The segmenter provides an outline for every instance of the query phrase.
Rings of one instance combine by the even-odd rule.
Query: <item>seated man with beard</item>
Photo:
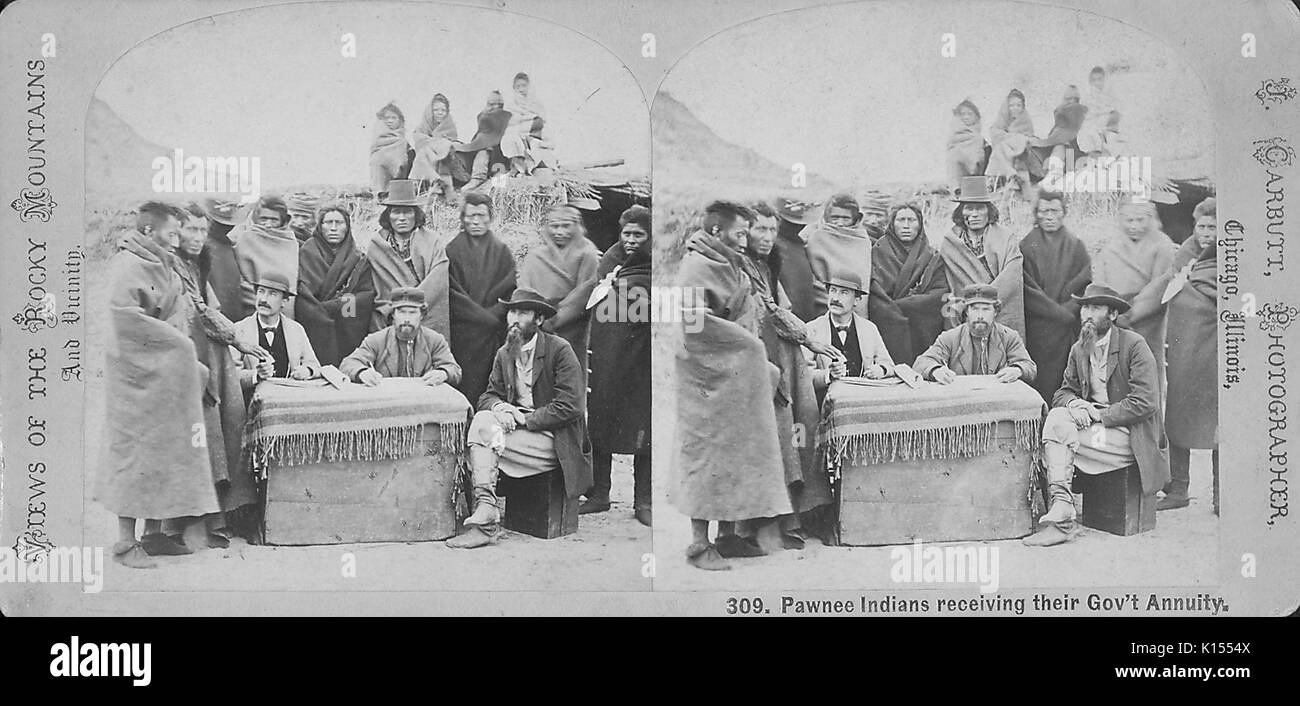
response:
[[[1143,495],[1154,495],[1170,478],[1155,358],[1142,335],[1114,325],[1117,318],[1131,307],[1113,288],[1090,283],[1081,297],[1072,295],[1080,304],[1081,329],[1079,340],[1071,347],[1062,384],[1053,397],[1052,407],[1043,426],[1042,459],[1050,485],[1051,505],[1039,522],[1039,530],[1022,541],[1028,546],[1050,546],[1067,542],[1077,534],[1076,513],[1070,485],[1074,469],[1093,475],[1120,469],[1136,463],[1140,475]]]
[[[582,369],[570,345],[562,337],[540,330],[544,321],[557,313],[537,291],[516,289],[509,300],[500,300],[507,310],[507,343],[496,352],[487,388],[481,396],[467,436],[473,485],[473,511],[460,534],[445,543],[451,548],[477,548],[496,542],[500,535],[500,504],[495,490],[499,471],[513,478],[524,478],[560,469],[563,474],[565,494],[574,499],[593,485],[591,448],[585,419],[586,403]]]
[[[447,339],[435,330],[421,325],[427,304],[423,290],[413,287],[399,287],[392,290],[390,296],[393,324],[366,336],[358,347],[341,362],[339,370],[351,380],[370,387],[377,386],[384,377],[420,378],[426,385],[435,386],[445,383],[457,385],[461,377],[461,369],[453,357]]]
[[[995,375],[1000,382],[1009,383],[1022,379],[1031,383],[1037,373],[1037,366],[1028,354],[1024,343],[1017,331],[995,321],[1000,308],[997,289],[989,284],[971,284],[962,291],[962,300],[965,305],[965,322],[957,327],[943,332],[929,349],[917,358],[913,367],[922,378],[944,384],[951,384],[958,375]]]

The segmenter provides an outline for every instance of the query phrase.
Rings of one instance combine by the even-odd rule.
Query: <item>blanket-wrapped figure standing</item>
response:
[[[725,523],[784,515],[793,512],[786,486],[773,402],[781,371],[769,361],[759,333],[758,308],[742,264],[748,208],[726,202],[716,202],[707,208],[703,229],[691,235],[677,274],[677,286],[696,294],[682,306],[682,348],[675,356],[677,399],[677,457],[671,466],[679,477],[670,487],[670,502],[692,520],[692,543],[686,551],[688,561],[699,569],[714,570],[731,568],[708,537],[710,521]]]
[[[254,312],[256,303],[256,284],[266,273],[280,273],[296,281],[298,274],[298,256],[301,243],[288,227],[289,217],[287,205],[279,197],[262,197],[252,214],[252,220],[234,229],[229,237],[234,241],[235,258],[240,275],[241,312]],[[293,317],[292,302],[286,307],[285,316]],[[271,218],[277,213],[280,217],[278,223]]]
[[[518,287],[538,292],[555,307],[556,313],[543,324],[542,330],[561,336],[569,343],[578,359],[584,381],[586,377],[588,350],[587,340],[588,322],[587,302],[597,282],[597,272],[601,254],[589,239],[579,209],[563,203],[549,209],[544,219],[541,236],[541,244],[530,249],[521,266],[517,283]]]
[[[593,484],[580,508],[581,513],[603,512],[610,507],[612,453],[633,454],[635,516],[644,526],[652,523],[651,455],[651,402],[652,398],[650,298],[651,292],[650,209],[635,204],[620,216],[620,237],[601,258],[597,271],[599,283],[591,298],[588,415],[589,433],[593,448]]]
[[[1120,207],[1117,231],[1109,239],[1093,264],[1093,282],[1115,289],[1132,308],[1117,318],[1115,325],[1133,330],[1144,337],[1156,361],[1156,369],[1162,400],[1165,387],[1165,308],[1161,300],[1164,290],[1170,279],[1170,270],[1177,247],[1163,231],[1153,203],[1128,200]]]
[[[447,245],[451,327],[450,343],[453,355],[462,366],[463,376],[458,388],[473,405],[487,387],[495,354],[504,342],[506,331],[506,307],[500,302],[509,298],[516,287],[516,270],[514,257],[508,246],[492,233],[493,205],[489,197],[479,192],[464,192],[460,211],[461,229]]]
[[[376,331],[388,326],[393,307],[390,295],[396,288],[415,287],[425,292],[426,307],[421,324],[451,338],[449,318],[449,272],[445,237],[426,227],[426,216],[416,195],[415,182],[411,180],[395,180],[390,182],[388,196],[380,203],[385,206],[379,217],[381,229],[380,235],[372,239],[366,253],[373,276],[375,296],[369,331]]]
[[[172,262],[172,251],[179,242],[181,212],[174,207],[151,201],[141,207],[136,230],[123,237],[108,264],[108,325],[104,371],[105,391],[104,446],[95,486],[95,500],[118,516],[119,539],[112,549],[114,561],[133,568],[153,568],[145,541],[167,540],[160,530],[162,519],[206,515],[220,510],[206,447],[194,441],[196,433],[205,436],[205,418],[202,406],[207,372],[199,362],[189,332],[193,305]],[[143,538],[135,540],[136,519],[146,519]]]
[[[954,226],[945,236],[940,248],[940,253],[945,263],[951,293],[960,293],[973,284],[991,284],[997,288],[1001,305],[996,321],[1013,329],[1023,338],[1025,333],[1022,257],[1017,238],[999,223],[999,213],[987,188],[985,177],[963,177],[953,216]],[[944,315],[947,329],[961,324],[960,311],[953,307],[946,307]]]
[[[924,228],[924,218],[920,207],[914,204],[900,204],[892,209],[888,215],[885,233],[874,245],[872,259],[873,267],[868,302],[869,319],[876,325],[893,361],[910,365],[920,353],[926,350],[944,329],[942,310],[949,286],[944,260],[930,244]]]
[[[830,483],[825,467],[818,465],[815,444],[803,443],[798,430],[816,430],[820,417],[813,370],[807,365],[802,347],[816,353],[835,355],[832,346],[812,341],[803,321],[792,312],[773,268],[779,257],[774,248],[778,226],[776,214],[768,205],[759,202],[752,209],[754,220],[749,232],[742,268],[749,280],[756,307],[759,335],[764,344],[769,362],[777,366],[780,372],[774,404],[785,479],[794,513],[780,518],[782,547],[801,550],[810,531],[829,543],[828,519],[813,512],[833,502]],[[720,534],[715,543],[723,557],[747,556],[755,552]],[[741,531],[758,530],[752,526]]]
[[[403,171],[407,170],[409,144],[407,140],[404,113],[391,101],[376,114],[379,121],[371,144],[369,162],[371,178],[371,189],[377,195],[385,193],[391,180],[405,177]]]
[[[1170,444],[1170,480],[1164,489],[1165,495],[1157,505],[1158,510],[1177,509],[1189,505],[1190,449],[1212,449],[1212,487],[1214,512],[1219,512],[1219,483],[1218,348],[1216,344],[1219,323],[1217,281],[1217,211],[1215,198],[1207,198],[1193,209],[1194,233],[1180,246],[1171,266],[1171,276],[1162,299],[1167,302],[1168,386],[1166,429]]]
[[[848,193],[838,193],[826,202],[821,220],[804,227],[799,236],[806,245],[806,251],[812,277],[811,287],[813,295],[812,309],[815,317],[826,310],[827,290],[825,282],[829,281],[834,273],[844,270],[856,272],[863,282],[870,281],[872,270],[872,240],[867,229],[862,223],[862,214],[856,199]],[[867,304],[865,299],[859,302],[859,314],[867,317]]]
[[[321,211],[320,220],[310,239],[302,245],[299,255],[299,277],[295,302],[295,318],[304,328],[319,362],[323,365],[337,365],[361,343],[371,328],[376,292],[373,272],[369,261],[357,248],[352,233],[350,214],[344,205],[337,203],[325,206]]]
[[[1034,201],[1036,225],[1021,239],[1019,247],[1023,257],[1026,343],[1029,354],[1038,366],[1038,373],[1032,384],[1046,402],[1050,402],[1062,381],[1070,349],[1078,337],[1080,326],[1078,298],[1092,280],[1092,263],[1086,245],[1064,225],[1066,210],[1064,195],[1057,192],[1040,191]]]

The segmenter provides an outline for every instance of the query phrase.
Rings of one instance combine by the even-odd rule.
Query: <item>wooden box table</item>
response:
[[[1026,536],[1032,531],[1031,500],[1033,451],[1039,443],[1039,431],[1045,406],[1041,397],[1025,382],[998,383],[989,376],[961,376],[951,385],[923,382],[918,389],[901,384],[871,386],[842,381],[834,382],[828,390],[818,437],[823,457],[838,483],[840,543],[847,545],[907,544],[917,540],[931,542],[1006,539]]]
[[[437,540],[452,536],[456,532],[458,475],[465,463],[464,442],[470,407],[463,395],[446,384],[431,388],[414,380],[392,378],[374,388],[348,383],[341,390],[328,386],[292,386],[269,380],[258,385],[251,404],[245,442],[265,482],[264,540],[267,544],[288,545]]]

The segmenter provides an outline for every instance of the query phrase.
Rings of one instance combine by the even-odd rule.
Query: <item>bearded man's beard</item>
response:
[[[1098,335],[1094,325],[1090,322],[1086,322],[1081,327],[1078,339],[1085,351],[1090,351],[1096,342]]]
[[[395,330],[398,340],[407,341],[414,339],[415,329],[415,325],[408,323],[401,323],[396,325]]]
[[[988,336],[991,329],[991,323],[984,321],[977,321],[971,323],[972,334],[977,338],[982,339]]]
[[[517,325],[512,325],[508,330],[506,338],[506,348],[509,359],[516,360],[520,358],[522,344],[524,343],[524,337],[520,327]]]

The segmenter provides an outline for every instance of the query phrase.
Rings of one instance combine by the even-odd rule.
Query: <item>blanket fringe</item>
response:
[[[256,439],[254,456],[267,464],[271,462],[291,466],[322,462],[393,459],[404,458],[419,454],[425,443],[423,436],[424,424],[418,424],[372,430],[350,430],[326,432],[310,432]],[[459,457],[464,456],[467,422],[437,425],[439,437],[435,446],[442,451]]]
[[[871,463],[875,464],[928,459],[967,458],[985,454],[995,441],[998,422],[980,422],[933,429],[919,429],[861,434],[834,439],[831,460],[838,465],[847,462],[853,464]],[[1031,449],[1037,445],[1039,423],[1037,420],[1015,421],[1015,440],[1022,448]]]

